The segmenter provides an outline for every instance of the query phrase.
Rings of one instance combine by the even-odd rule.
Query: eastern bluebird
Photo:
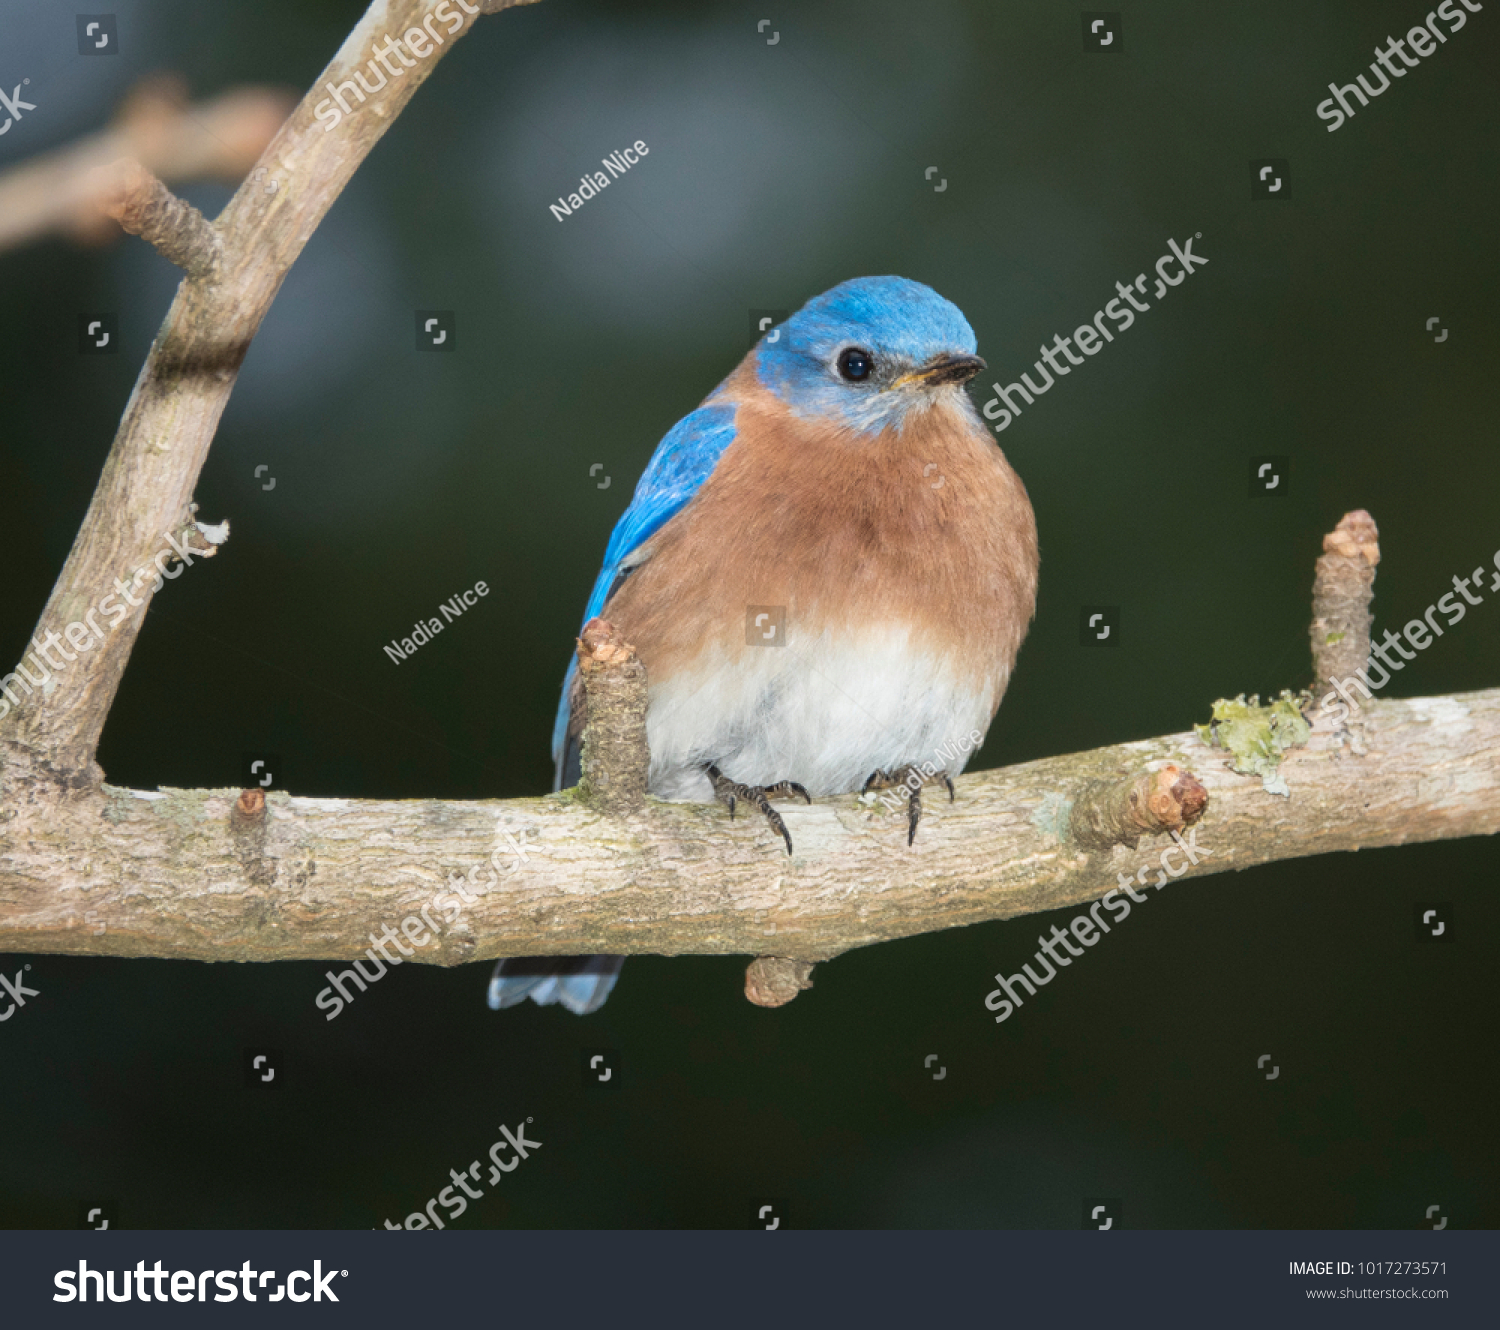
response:
[[[1039,559],[1034,515],[1024,487],[983,425],[962,385],[984,368],[971,328],[957,307],[924,285],[897,276],[848,280],[813,300],[757,344],[733,373],[662,439],[613,534],[583,619],[605,615],[634,646],[647,671],[651,793],[663,799],[753,804],[792,849],[791,837],[769,798],[826,796],[897,784],[908,794],[908,844],[916,834],[923,780],[951,781],[967,762],[967,736],[988,730],[1034,612]],[[600,1007],[615,983],[623,957],[502,959],[490,984],[489,1004],[499,1009],[530,997],[584,1014]],[[574,662],[567,671],[553,739],[558,790],[578,782],[583,703]]]

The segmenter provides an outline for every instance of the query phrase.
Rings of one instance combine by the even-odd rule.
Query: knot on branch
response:
[[[1143,835],[1179,830],[1200,818],[1208,803],[1208,792],[1192,773],[1170,764],[1155,772],[1147,772],[1115,781],[1099,781],[1088,784],[1076,798],[1070,813],[1069,830],[1072,839],[1085,848],[1108,849],[1118,844],[1134,849]]]
[[[577,656],[585,703],[585,720],[581,756],[581,788],[584,798],[604,812],[618,815],[632,811],[644,805],[649,771],[649,754],[646,732],[647,681],[644,666],[611,622],[595,617],[585,625],[578,641]]]
[[[231,836],[237,858],[250,881],[256,886],[269,886],[275,881],[276,863],[267,860],[265,853],[268,835],[268,818],[264,790],[250,787],[241,793],[230,813]]]
[[[219,524],[209,524],[196,520],[198,505],[194,502],[188,506],[188,518],[178,525],[172,538],[184,555],[210,558],[216,554],[219,547],[227,543],[230,533],[230,523],[227,518]],[[174,562],[182,562],[175,549],[172,558]],[[194,544],[195,537],[205,543]]]
[[[1355,510],[1344,515],[1334,530],[1323,537],[1323,554],[1317,559],[1313,592],[1313,614],[1310,630],[1315,689],[1331,681],[1343,681],[1366,667],[1370,654],[1371,604],[1375,569],[1380,557],[1377,526],[1366,510]]]
[[[114,174],[106,194],[104,210],[128,232],[141,237],[193,278],[215,280],[221,267],[223,247],[219,233],[196,208],[174,195],[158,177],[135,160],[125,160],[108,169]]]
[[[793,1000],[800,991],[813,987],[810,976],[815,964],[780,957],[762,956],[752,961],[746,971],[745,996],[754,1004],[770,1008],[782,1006]]]

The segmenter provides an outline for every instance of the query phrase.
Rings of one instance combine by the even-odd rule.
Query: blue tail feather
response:
[[[489,985],[488,1006],[497,1010],[516,1005],[529,997],[541,1006],[559,1003],[577,1015],[587,1015],[602,1006],[615,985],[624,960],[623,956],[596,955],[592,956],[511,958],[498,961]]]

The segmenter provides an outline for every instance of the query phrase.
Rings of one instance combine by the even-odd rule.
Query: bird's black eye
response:
[[[837,361],[837,368],[844,379],[854,382],[861,381],[869,377],[873,369],[873,358],[869,352],[856,347],[850,347],[841,352]]]

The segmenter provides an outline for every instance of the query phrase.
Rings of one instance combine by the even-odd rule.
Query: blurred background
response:
[[[551,787],[550,731],[561,678],[608,535],[658,439],[745,355],[755,310],[789,310],[846,277],[894,272],[930,284],[965,311],[992,370],[1007,383],[1179,241],[1210,262],[998,436],[1037,508],[1043,557],[1038,616],[978,765],[1000,765],[1188,728],[1219,697],[1307,684],[1309,593],[1322,535],[1358,506],[1380,524],[1375,632],[1403,626],[1500,549],[1496,85],[1500,22],[1491,5],[1334,134],[1314,107],[1423,15],[1400,3],[1132,4],[1115,50],[1086,51],[1079,9],[1032,0],[786,5],[551,1],[477,21],[395,123],[305,248],[252,347],[197,489],[202,519],[232,521],[231,543],[157,596],[105,732],[99,760],[114,785],[233,786],[247,750],[278,754],[277,784],[298,794],[463,799],[533,795]],[[1076,1227],[1084,1198],[1116,1197],[1124,1227],[1420,1227],[1435,1203],[1453,1228],[1499,1224],[1493,968],[1500,847],[1477,839],[1287,862],[1167,890],[1000,1026],[982,1000],[1071,910],[885,944],[818,967],[815,988],[781,1011],[742,998],[744,958],[633,959],[600,1014],[485,1007],[489,961],[450,971],[403,965],[331,1023],[312,1005],[328,967],[0,956],[41,993],[0,1030],[0,1226],[66,1227],[107,1201],[119,1227],[368,1227],[405,1217],[527,1116],[541,1151],[472,1206],[456,1226],[739,1227],[760,1198],[777,1198],[788,1226]],[[1,253],[0,666],[19,660],[80,523],[136,375],[177,287],[178,272],[138,239],[83,245],[59,235]],[[357,0],[115,0],[118,55],[79,56],[71,6],[0,2],[0,86],[35,104],[0,140],[0,172],[104,128],[142,78],[168,70],[200,100],[249,83],[307,89],[363,11]],[[1500,685],[1500,595],[1489,595],[1385,690],[1409,697]],[[493,593],[404,664],[381,648],[481,579]],[[636,139],[649,155],[561,223],[547,207]],[[1446,901],[1456,919],[1450,946],[1417,944],[1413,906]],[[1079,644],[1084,605],[1120,607],[1113,650]],[[416,310],[452,313],[452,353],[416,350]],[[116,318],[118,353],[80,354],[80,319]],[[275,1089],[246,1088],[242,1060],[263,1046],[282,1060]],[[1250,162],[1283,161],[1286,190],[1254,200]],[[177,189],[213,217],[233,187],[197,181]],[[1252,457],[1285,459],[1277,492],[1251,493]],[[598,1049],[620,1069],[604,1088],[581,1074]]]

